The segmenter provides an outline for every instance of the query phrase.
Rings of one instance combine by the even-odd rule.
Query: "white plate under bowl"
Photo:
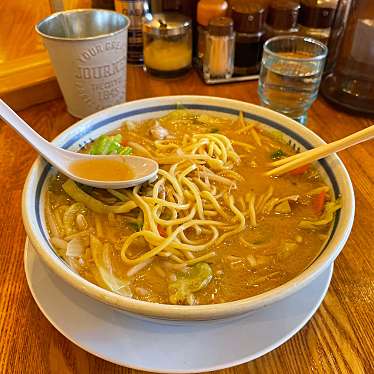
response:
[[[273,350],[288,340],[301,329],[318,309],[328,289],[333,271],[332,264],[306,287],[289,297],[253,313],[234,320],[201,321],[182,325],[170,325],[148,321],[120,312],[81,293],[69,285],[48,269],[27,240],[25,246],[25,268],[28,285],[40,310],[56,329],[71,341],[83,349],[110,362],[135,369],[155,372],[178,373],[195,373],[223,369],[253,360]]]

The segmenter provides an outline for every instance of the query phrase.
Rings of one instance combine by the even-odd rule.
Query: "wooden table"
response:
[[[321,306],[310,322],[297,334],[280,348],[250,363],[222,371],[222,373],[270,373],[374,373],[374,244],[374,200],[373,196],[374,164],[373,141],[342,152],[341,156],[351,176],[356,195],[356,217],[352,232],[347,244],[335,263],[333,279],[327,295]],[[0,210],[1,218],[0,235],[1,239],[0,258],[0,373],[133,373],[137,371],[117,366],[95,357],[74,345],[55,330],[38,309],[28,289],[23,268],[23,250],[26,237],[21,216],[21,195],[25,177],[37,154],[30,147],[0,120]],[[140,68],[130,67],[128,74],[128,100],[161,95],[184,94],[200,94],[232,98],[258,104],[256,82],[214,86],[205,86],[193,72],[181,79],[172,81],[163,81],[147,77]],[[372,124],[371,120],[346,114],[333,108],[322,99],[318,99],[309,113],[309,127],[328,142],[348,135]],[[78,120],[67,114],[63,100],[56,100],[32,107],[19,114],[48,140]]]

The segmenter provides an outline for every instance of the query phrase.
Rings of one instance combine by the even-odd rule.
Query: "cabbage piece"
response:
[[[306,229],[318,229],[328,224],[333,220],[335,212],[342,207],[341,200],[340,198],[336,200],[330,202],[326,202],[324,211],[320,219],[315,221],[302,220],[298,225],[299,228]]]
[[[129,282],[125,282],[115,276],[112,271],[111,261],[109,256],[110,246],[108,243],[102,244],[100,240],[91,234],[90,237],[90,245],[94,261],[97,268],[98,272],[94,274],[97,281],[100,286],[118,294],[129,297],[132,297],[132,293],[129,286]]]
[[[107,189],[107,191],[118,199],[124,202],[130,201],[129,200],[126,195],[122,193],[117,190],[109,189]]]
[[[93,142],[91,147],[90,154],[95,155],[108,155],[115,154],[124,155],[128,155],[132,153],[132,149],[129,147],[125,147],[121,145],[122,138],[122,134],[118,134],[111,136],[103,135],[98,138]]]
[[[298,244],[295,242],[290,241],[286,240],[280,247],[279,254],[278,252],[277,257],[281,259],[285,259],[287,258],[294,253],[294,251],[298,248]]]
[[[186,109],[182,108],[181,109],[177,109],[168,113],[167,115],[159,119],[160,124],[165,124],[171,122],[175,122],[187,120],[191,120],[196,119],[196,114],[193,113]]]
[[[94,198],[82,190],[78,186],[75,182],[71,180],[67,180],[62,187],[67,194],[76,201],[82,203],[89,209],[97,213],[104,214],[113,213],[115,214],[126,213],[137,207],[136,202],[132,201],[125,202],[124,204],[111,206],[103,204],[102,202]]]
[[[288,200],[285,200],[279,204],[275,206],[274,210],[277,214],[278,213],[286,214],[291,212],[291,208],[289,203]]]
[[[213,117],[204,113],[200,114],[199,114],[197,118],[198,121],[206,125],[210,125],[221,124],[223,120],[219,118]]]
[[[207,286],[213,277],[213,273],[211,267],[207,263],[201,262],[193,266],[188,272],[184,273],[181,272],[177,274],[177,279],[169,284],[168,288],[169,294],[169,299],[172,304],[182,304],[186,303],[188,296],[195,292],[196,292]]]
[[[75,238],[71,240],[70,240],[67,245],[66,256],[75,257],[81,257],[84,252],[85,247],[83,242],[81,238]]]

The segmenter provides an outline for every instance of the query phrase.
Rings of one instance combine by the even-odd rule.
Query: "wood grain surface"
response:
[[[374,373],[374,311],[374,218],[373,180],[374,176],[374,154],[373,141],[342,151],[341,156],[350,174],[356,192],[356,215],[352,233],[344,249],[336,261],[331,285],[327,295],[320,308],[308,324],[290,340],[274,351],[252,362],[218,372],[228,374],[318,373]],[[23,268],[23,251],[25,235],[21,217],[21,193],[28,170],[36,156],[35,152],[7,126],[0,121],[0,212],[1,216],[0,241],[0,373],[140,373],[136,371],[117,366],[88,354],[70,342],[54,329],[38,309],[28,289]],[[128,100],[174,94],[200,94],[232,98],[258,104],[256,82],[214,86],[205,86],[193,72],[179,80],[163,81],[146,76],[140,68],[128,67]],[[348,135],[372,124],[372,120],[350,115],[335,109],[319,98],[309,112],[309,127],[328,142]],[[45,138],[51,139],[78,120],[67,114],[63,100],[59,99],[32,107],[19,114]],[[227,349],[231,349],[228,341]]]
[[[42,39],[37,33],[34,28],[37,23],[47,16],[52,13],[53,0],[39,0],[22,0],[12,1],[0,0],[0,97],[14,108],[20,110],[33,105],[61,97],[61,93],[56,80],[55,74],[46,50],[43,45]],[[91,0],[62,0],[58,2],[63,5],[65,9],[86,8],[91,7]]]

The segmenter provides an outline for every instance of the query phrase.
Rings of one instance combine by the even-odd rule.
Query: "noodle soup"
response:
[[[101,190],[79,185],[61,175],[50,180],[47,194],[46,215],[52,244],[60,256],[78,273],[93,283],[122,295],[155,303],[188,305],[222,303],[254,296],[281,285],[304,271],[319,254],[332,224],[335,211],[340,208],[340,201],[333,201],[330,189],[324,182],[316,169],[311,164],[279,177],[265,177],[270,162],[295,153],[291,146],[285,143],[279,133],[266,133],[252,121],[245,121],[241,115],[236,119],[212,116],[180,109],[160,118],[137,123],[127,122],[114,134],[102,136],[82,151],[94,154],[134,154],[155,159],[160,165],[158,180],[129,189],[117,190]]]

